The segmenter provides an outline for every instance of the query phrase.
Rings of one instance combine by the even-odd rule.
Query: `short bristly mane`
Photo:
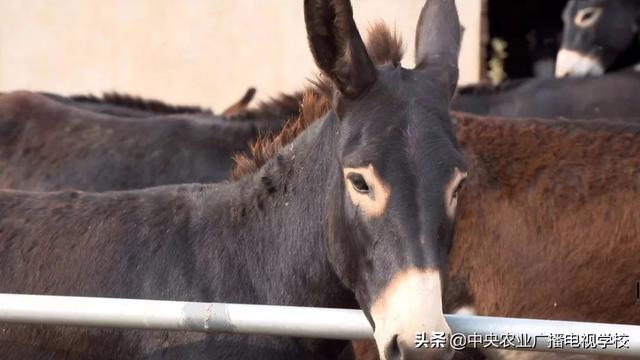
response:
[[[228,117],[229,119],[248,120],[268,118],[281,118],[290,116],[297,117],[299,114],[299,108],[304,92],[298,91],[292,94],[281,94],[266,101],[262,101],[255,107],[247,109],[232,116]]]
[[[237,154],[233,156],[234,164],[231,174],[231,178],[235,180],[254,172],[271,158],[285,145],[290,142],[301,132],[317,119],[324,115],[330,107],[329,101],[316,91],[310,90],[303,94],[299,107],[299,115],[287,121],[280,132],[277,134],[268,134],[257,139],[250,147],[249,154]]]
[[[172,105],[156,99],[149,99],[132,95],[113,92],[107,92],[100,97],[93,95],[75,95],[69,96],[69,100],[86,103],[102,103],[125,107],[133,109],[148,111],[161,114],[195,113],[212,114],[212,109],[195,106]]]
[[[233,156],[234,164],[231,174],[231,179],[236,180],[254,172],[258,169],[277,153],[283,146],[291,142],[304,130],[315,121],[327,113],[331,109],[329,97],[333,90],[331,84],[322,77],[316,77],[312,82],[313,86],[303,92],[302,99],[299,103],[299,116],[289,119],[279,134],[268,134],[259,138],[250,147],[249,153],[237,154]],[[396,31],[392,31],[382,22],[376,22],[369,28],[366,46],[369,55],[374,63],[379,66],[389,63],[399,67],[404,53],[404,43]]]

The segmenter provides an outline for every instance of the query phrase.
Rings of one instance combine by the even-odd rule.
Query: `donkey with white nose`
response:
[[[383,359],[448,358],[454,352],[449,348],[416,348],[416,333],[440,333],[449,336],[450,330],[443,316],[442,303],[442,281],[451,244],[458,190],[466,176],[466,166],[459,151],[448,112],[450,100],[457,84],[460,26],[454,0],[428,0],[422,10],[417,27],[416,46],[416,68],[408,69],[392,62],[377,67],[372,64],[353,21],[349,1],[305,0],[305,16],[311,49],[317,64],[333,84],[334,115],[341,124],[336,161],[341,165],[343,177],[334,180],[334,187],[342,191],[331,198],[327,221],[330,234],[328,248],[333,267],[346,286],[354,291],[357,300],[371,322],[379,352]]]

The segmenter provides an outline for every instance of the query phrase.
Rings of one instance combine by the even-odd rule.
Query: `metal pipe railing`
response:
[[[371,327],[361,310],[283,306],[190,302],[38,295],[0,294],[0,322],[118,328],[248,334],[354,340],[373,339]],[[457,334],[468,341],[474,339],[506,339],[511,334],[516,340],[530,337],[540,340],[524,347],[515,348],[506,341],[503,346],[510,345],[510,349],[582,353],[597,355],[607,355],[640,357],[640,326],[578,322],[539,320],[459,315],[445,315],[453,334]],[[589,339],[600,342],[600,346],[594,348],[574,347],[550,348],[551,339],[542,342],[540,336],[554,336],[555,342],[559,339]],[[626,340],[623,347],[603,342],[602,338],[609,339],[608,335],[620,337],[622,341]],[[485,341],[477,346],[487,345]]]

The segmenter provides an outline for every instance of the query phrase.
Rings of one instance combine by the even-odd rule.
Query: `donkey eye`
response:
[[[349,173],[347,176],[353,187],[357,192],[365,194],[368,194],[370,190],[368,185],[365,180],[363,176],[357,173]]]
[[[594,11],[590,9],[584,13],[583,14],[582,19],[583,21],[587,21],[589,20],[595,16],[595,11]]]
[[[585,27],[592,26],[599,18],[602,12],[602,8],[592,7],[581,9],[577,14],[575,20],[575,24],[580,27]]]
[[[594,14],[594,12],[592,11],[588,11],[590,12],[585,13],[583,19],[587,20],[587,19],[591,18]]]

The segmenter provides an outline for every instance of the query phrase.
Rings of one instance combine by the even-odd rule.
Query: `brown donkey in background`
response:
[[[232,183],[167,186],[134,191],[98,193],[67,192],[49,193],[0,191],[0,292],[144,298],[312,306],[362,308],[373,326],[376,341],[386,359],[449,358],[451,349],[416,350],[413,343],[416,331],[450,331],[442,314],[442,285],[456,211],[458,189],[467,172],[453,132],[448,106],[457,81],[460,28],[454,0],[429,0],[422,11],[417,29],[415,69],[405,69],[392,59],[377,68],[363,45],[348,0],[305,0],[304,14],[310,46],[317,64],[332,84],[331,110],[280,149],[281,144],[301,128],[291,123],[269,148],[272,156],[253,172]],[[14,325],[4,325],[0,334],[0,352],[4,358],[64,358],[277,359],[335,359],[337,355],[352,356],[348,342],[235,335],[215,335]]]
[[[502,119],[480,119],[458,115],[458,138],[472,162],[468,186],[462,193],[455,241],[450,256],[450,274],[454,281],[466,283],[476,314],[484,315],[633,324],[640,324],[640,307],[635,292],[640,276],[640,140],[640,123],[579,122],[532,120],[520,123]]]
[[[467,282],[477,314],[636,324],[640,324],[640,308],[636,303],[635,285],[640,276],[640,146],[640,123],[620,123],[537,120],[515,122],[504,119],[476,118],[457,113],[458,138],[471,162],[473,171],[461,196],[455,241],[449,258],[451,262],[450,275]]]

